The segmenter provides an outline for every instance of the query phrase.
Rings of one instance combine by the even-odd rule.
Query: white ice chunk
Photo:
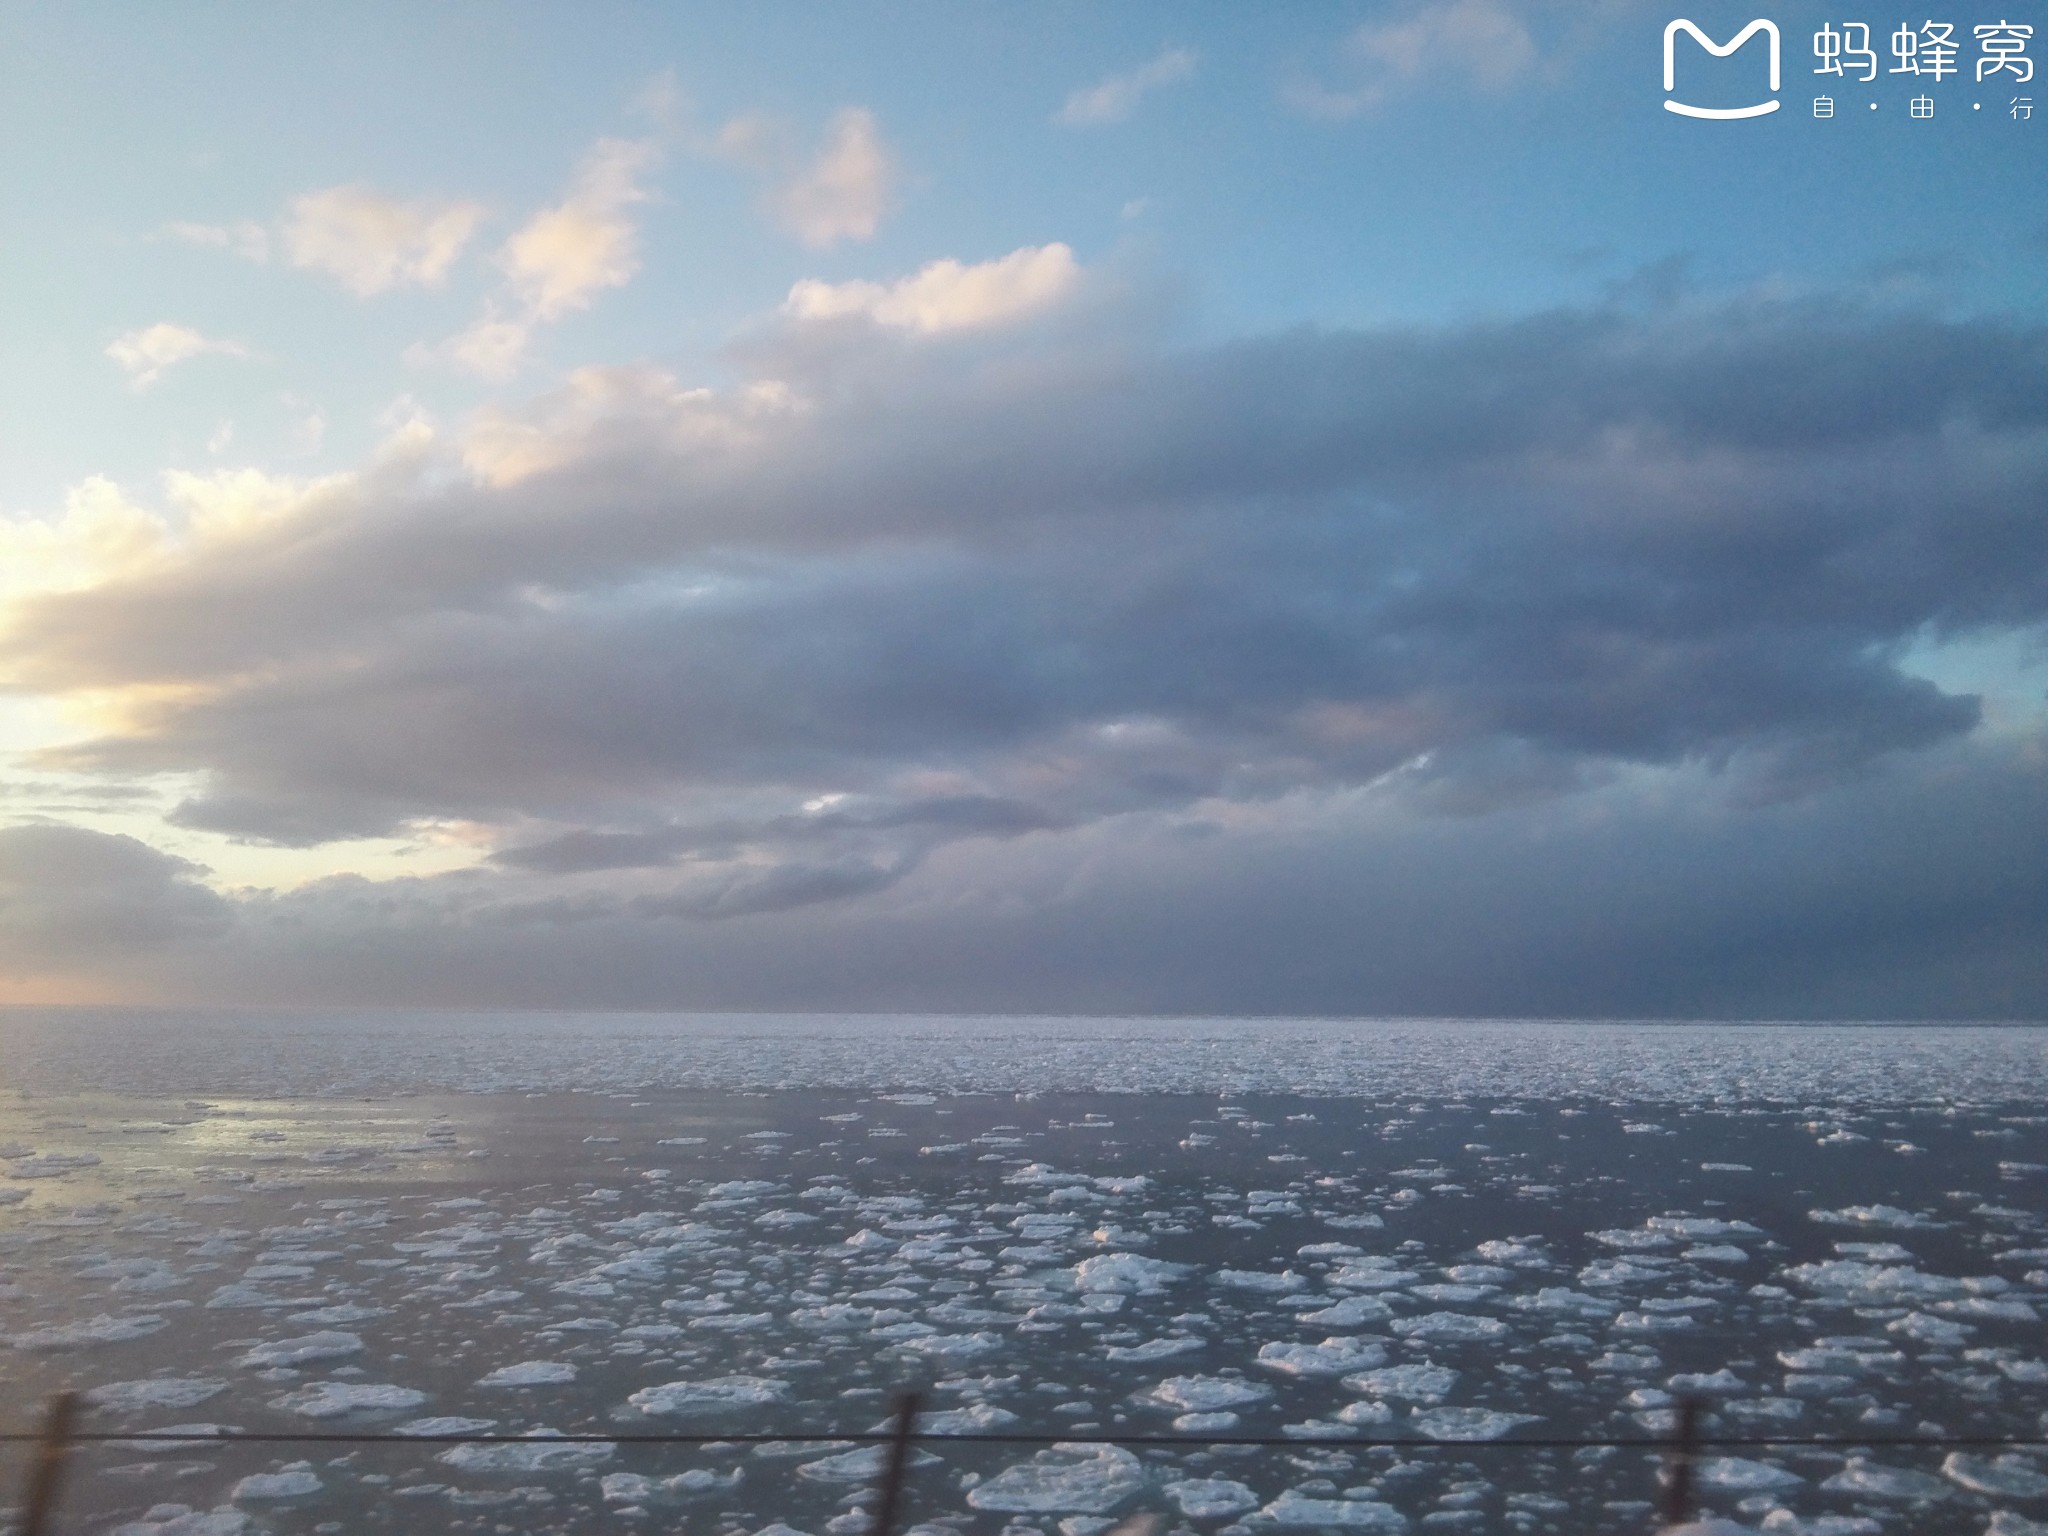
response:
[[[872,1445],[801,1464],[795,1469],[798,1476],[813,1481],[864,1484],[873,1484],[879,1480],[887,1464],[890,1446]],[[906,1464],[912,1468],[936,1464],[941,1458],[929,1453],[913,1450]]]
[[[400,1412],[416,1408],[427,1400],[424,1392],[395,1385],[324,1381],[305,1386],[271,1400],[271,1407],[303,1417],[318,1419],[334,1418],[356,1413]]]
[[[1394,1533],[1405,1532],[1408,1528],[1407,1518],[1391,1506],[1374,1500],[1313,1498],[1289,1489],[1259,1511],[1264,1518],[1284,1527],[1361,1530]]]
[[[1938,1477],[1913,1469],[1897,1468],[1851,1456],[1846,1466],[1821,1484],[1823,1491],[1849,1494],[1869,1498],[1906,1501],[1937,1500],[1947,1498],[1950,1490]]]
[[[1718,1491],[1775,1492],[1802,1486],[1804,1481],[1798,1474],[1764,1461],[1732,1456],[1715,1456],[1700,1459],[1695,1465],[1695,1474],[1700,1486]]]
[[[1809,1218],[1817,1223],[1867,1228],[1913,1230],[1939,1228],[1945,1224],[1900,1208],[1884,1204],[1850,1206],[1835,1210],[1816,1209],[1809,1212]]]
[[[1531,1295],[1512,1298],[1510,1304],[1518,1310],[1546,1312],[1558,1315],[1602,1319],[1611,1319],[1619,1308],[1614,1301],[1564,1287],[1543,1287]]]
[[[1262,1346],[1257,1355],[1257,1363],[1266,1368],[1302,1377],[1336,1376],[1381,1365],[1386,1359],[1385,1349],[1379,1342],[1352,1336],[1330,1336],[1316,1344],[1273,1342]]]
[[[1429,1407],[1415,1410],[1411,1417],[1411,1425],[1420,1433],[1433,1440],[1491,1440],[1499,1438],[1520,1424],[1537,1422],[1540,1416],[1530,1414],[1503,1412],[1475,1407]]]
[[[1973,1326],[1915,1311],[1891,1321],[1885,1326],[1888,1332],[1922,1343],[1945,1347],[1958,1347],[1977,1331]]]
[[[1967,1491],[1995,1497],[2032,1499],[2048,1496],[2048,1476],[2025,1457],[2009,1454],[1993,1458],[1956,1451],[1945,1458],[1941,1473]]]
[[[710,1493],[730,1493],[737,1489],[742,1477],[742,1469],[736,1467],[722,1475],[698,1466],[664,1478],[632,1473],[609,1473],[600,1479],[601,1495],[607,1503],[622,1505],[643,1505],[651,1501],[684,1498]],[[792,1532],[788,1526],[770,1526],[763,1531]]]
[[[557,1473],[571,1474],[591,1471],[609,1461],[617,1449],[609,1443],[560,1443],[560,1432],[546,1428],[529,1431],[525,1443],[464,1444],[455,1446],[437,1457],[442,1463],[464,1471],[483,1473],[538,1474]]]
[[[1005,1343],[1000,1335],[984,1331],[960,1333],[935,1333],[896,1341],[895,1347],[947,1361],[972,1359],[1000,1351]]]
[[[1180,1337],[1158,1337],[1134,1346],[1110,1346],[1106,1351],[1107,1358],[1116,1362],[1144,1363],[1198,1351],[1206,1348],[1206,1341],[1198,1338]]]
[[[691,1414],[769,1405],[788,1400],[788,1384],[781,1380],[748,1375],[729,1375],[699,1380],[680,1380],[641,1389],[629,1395],[628,1403],[643,1413],[661,1415]]]
[[[1416,1363],[1370,1370],[1345,1377],[1341,1385],[1348,1390],[1367,1393],[1377,1397],[1432,1403],[1440,1402],[1457,1380],[1459,1371],[1430,1363]]]
[[[1118,1447],[1061,1442],[1023,1463],[1015,1464],[968,1492],[966,1501],[975,1508],[992,1512],[1030,1514],[1043,1513],[1110,1514],[1141,1492],[1148,1483],[1143,1466],[1136,1456]]]
[[[500,1367],[481,1378],[475,1385],[485,1388],[510,1388],[565,1384],[577,1378],[577,1367],[567,1362],[527,1361]]]
[[[1358,1427],[1376,1427],[1391,1423],[1395,1414],[1388,1403],[1376,1400],[1361,1400],[1348,1404],[1335,1415],[1336,1419],[1343,1424]]]
[[[235,1363],[240,1366],[252,1368],[292,1367],[318,1361],[343,1358],[364,1352],[365,1345],[360,1336],[352,1332],[324,1330],[307,1335],[260,1344],[239,1357]]]
[[[236,1483],[230,1495],[231,1500],[236,1503],[303,1498],[320,1492],[324,1485],[306,1460],[287,1464],[275,1472],[245,1476]]]
[[[1304,1277],[1290,1269],[1276,1273],[1261,1271],[1248,1271],[1225,1268],[1215,1271],[1210,1278],[1212,1283],[1230,1288],[1275,1294],[1281,1294],[1305,1289],[1308,1283]]]
[[[1205,1376],[1178,1376],[1167,1378],[1151,1388],[1134,1395],[1136,1400],[1183,1412],[1208,1412],[1265,1400],[1273,1396],[1272,1389],[1260,1383],[1229,1377]]]
[[[1299,1321],[1333,1327],[1354,1327],[1364,1324],[1384,1321],[1393,1314],[1386,1303],[1373,1296],[1347,1296],[1327,1306],[1298,1314]]]
[[[14,1349],[27,1352],[45,1352],[127,1342],[153,1334],[165,1326],[165,1318],[154,1314],[119,1316],[99,1314],[84,1321],[38,1328],[11,1335],[6,1340]]]
[[[1951,1277],[1932,1275],[1904,1265],[1882,1265],[1853,1260],[1835,1260],[1793,1266],[1784,1272],[1791,1280],[1813,1290],[1875,1305],[1906,1303],[1957,1297],[1966,1293],[1963,1281]]]
[[[1510,1331],[1507,1325],[1499,1320],[1449,1311],[1437,1311],[1414,1317],[1397,1319],[1391,1325],[1394,1332],[1402,1337],[1456,1341],[1481,1341],[1505,1337]]]
[[[1330,1286],[1348,1289],[1372,1291],[1394,1289],[1417,1281],[1421,1278],[1420,1273],[1388,1265],[1372,1263],[1346,1264],[1328,1276],[1327,1282]]]
[[[1183,1516],[1197,1520],[1220,1520],[1258,1507],[1259,1497],[1245,1484],[1220,1477],[1183,1480],[1167,1484],[1162,1491],[1166,1497]]]
[[[1644,1222],[1648,1230],[1669,1233],[1677,1237],[1694,1241],[1722,1239],[1734,1237],[1764,1237],[1764,1230],[1746,1221],[1713,1218],[1658,1216]]]
[[[1081,1292],[1119,1292],[1141,1294],[1158,1294],[1168,1283],[1184,1277],[1191,1272],[1188,1266],[1128,1253],[1111,1253],[1092,1257],[1073,1267],[1074,1287]]]
[[[992,1433],[1020,1423],[1017,1413],[983,1402],[976,1402],[964,1408],[919,1413],[916,1423],[918,1433],[933,1435],[959,1435]],[[889,1420],[876,1425],[873,1432],[881,1432],[893,1429],[895,1421]]]

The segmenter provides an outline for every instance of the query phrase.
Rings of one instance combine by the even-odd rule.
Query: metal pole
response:
[[[1664,1497],[1663,1519],[1666,1526],[1675,1527],[1686,1523],[1692,1512],[1694,1462],[1699,1431],[1700,1403],[1697,1398],[1683,1398],[1677,1405],[1678,1418],[1672,1448],[1667,1454],[1667,1478]]]
[[[18,1536],[46,1536],[51,1515],[61,1489],[62,1477],[81,1404],[79,1393],[66,1391],[53,1397],[48,1408],[32,1468]]]
[[[899,1398],[893,1432],[888,1444],[877,1510],[868,1536],[890,1536],[899,1513],[915,1423],[920,1404],[919,1394],[908,1390]]]

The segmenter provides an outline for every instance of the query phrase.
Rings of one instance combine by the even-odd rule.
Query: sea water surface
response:
[[[914,1458],[906,1521],[930,1535],[1095,1536],[1137,1511],[1197,1536],[1288,1530],[1641,1532],[1653,1529],[1662,1460],[1654,1441],[1692,1398],[1716,1447],[1694,1469],[1701,1505],[1745,1527],[1779,1533],[2048,1532],[2048,1029],[1468,1022],[118,1012],[18,1009],[0,1012],[0,1417],[22,1429],[53,1390],[85,1390],[96,1431],[179,1436],[92,1446],[73,1468],[63,1528],[135,1536],[255,1536],[258,1531],[686,1531],[853,1536],[867,1527],[879,1452],[867,1441],[906,1387],[924,1394],[928,1441]],[[228,1444],[227,1431],[379,1435],[370,1443]],[[549,1443],[564,1433],[696,1435],[676,1446]],[[1074,1437],[1052,1447],[958,1438],[1007,1433]],[[20,1455],[0,1456],[0,1507],[20,1484]],[[466,1446],[418,1437],[466,1431],[519,1438]],[[1956,1437],[2032,1444],[1908,1446],[1900,1440]]]

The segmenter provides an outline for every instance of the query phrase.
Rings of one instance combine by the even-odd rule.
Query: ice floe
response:
[[[1401,1337],[1435,1341],[1474,1342],[1505,1338],[1510,1331],[1507,1324],[1497,1319],[1451,1311],[1435,1311],[1423,1315],[1394,1319],[1391,1330]]]
[[[1405,1532],[1408,1528],[1408,1519],[1393,1506],[1375,1500],[1359,1499],[1332,1499],[1308,1496],[1289,1489],[1259,1511],[1262,1518],[1276,1525],[1289,1528],[1360,1530],[1393,1533]]]
[[[1380,1342],[1354,1336],[1332,1336],[1314,1344],[1276,1342],[1265,1344],[1258,1350],[1257,1363],[1267,1369],[1302,1377],[1337,1376],[1383,1364],[1386,1358],[1385,1348]]]
[[[484,1388],[516,1388],[567,1384],[577,1378],[578,1368],[569,1362],[535,1360],[506,1365],[496,1369],[478,1380],[477,1386]]]
[[[1257,1508],[1260,1503],[1259,1496],[1243,1483],[1223,1478],[1182,1479],[1166,1484],[1161,1492],[1184,1517],[1195,1520],[1221,1520]]]
[[[1949,1497],[1952,1491],[1939,1477],[1915,1469],[1896,1467],[1853,1456],[1842,1469],[1823,1481],[1821,1487],[1824,1492],[1851,1494],[1865,1498],[1902,1501],[1932,1501]]]
[[[1499,1411],[1480,1407],[1443,1406],[1417,1408],[1411,1415],[1409,1422],[1418,1433],[1435,1440],[1491,1440],[1500,1438],[1521,1424],[1538,1422],[1540,1415]]]
[[[241,1478],[233,1487],[229,1497],[233,1503],[266,1502],[307,1498],[322,1491],[324,1485],[307,1460],[285,1464],[275,1472],[254,1474]]]
[[[438,1461],[458,1470],[475,1473],[533,1475],[586,1473],[604,1465],[616,1455],[616,1446],[601,1442],[560,1442],[560,1431],[541,1428],[528,1431],[525,1441],[457,1445],[439,1454]]]
[[[306,1385],[271,1400],[271,1406],[281,1411],[312,1419],[330,1419],[359,1414],[367,1415],[409,1411],[426,1402],[426,1394],[418,1390],[390,1384],[324,1381]]]
[[[967,1492],[967,1501],[973,1508],[1000,1513],[1029,1514],[1112,1514],[1148,1487],[1148,1479],[1140,1459],[1121,1447],[1061,1442],[1022,1463],[1014,1464]]]
[[[92,1389],[84,1395],[91,1406],[116,1414],[130,1414],[156,1410],[181,1410],[209,1400],[226,1390],[227,1382],[217,1379],[189,1377],[159,1377],[109,1383]]]
[[[1453,1369],[1428,1363],[1412,1363],[1369,1370],[1344,1378],[1342,1384],[1348,1390],[1370,1394],[1377,1397],[1436,1403],[1450,1392],[1461,1373]]]
[[[306,1335],[260,1344],[240,1356],[235,1363],[240,1366],[251,1368],[295,1367],[304,1364],[347,1357],[362,1353],[366,1347],[361,1337],[351,1332],[336,1330],[325,1330]]]
[[[149,1336],[166,1326],[166,1318],[153,1314],[117,1316],[98,1314],[91,1318],[71,1323],[50,1325],[0,1337],[15,1350],[27,1352],[58,1351],[129,1342]]]
[[[778,1379],[740,1374],[697,1380],[679,1380],[636,1390],[626,1400],[642,1413],[657,1415],[699,1414],[765,1406],[786,1401],[789,1395],[788,1383]]]

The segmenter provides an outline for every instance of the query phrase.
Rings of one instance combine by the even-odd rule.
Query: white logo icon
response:
[[[1675,44],[1678,32],[1686,32],[1710,55],[1721,59],[1733,54],[1759,32],[1766,35],[1769,51],[1769,86],[1772,93],[1779,91],[1781,76],[1781,46],[1779,30],[1771,20],[1760,18],[1752,21],[1725,44],[1717,44],[1693,22],[1687,19],[1675,19],[1666,26],[1663,39],[1663,68],[1664,88],[1668,94],[1676,89]],[[1699,107],[1668,98],[1663,106],[1673,113],[1704,119],[1736,119],[1756,117],[1777,111],[1782,103],[1775,99],[1744,107],[1727,109]]]

